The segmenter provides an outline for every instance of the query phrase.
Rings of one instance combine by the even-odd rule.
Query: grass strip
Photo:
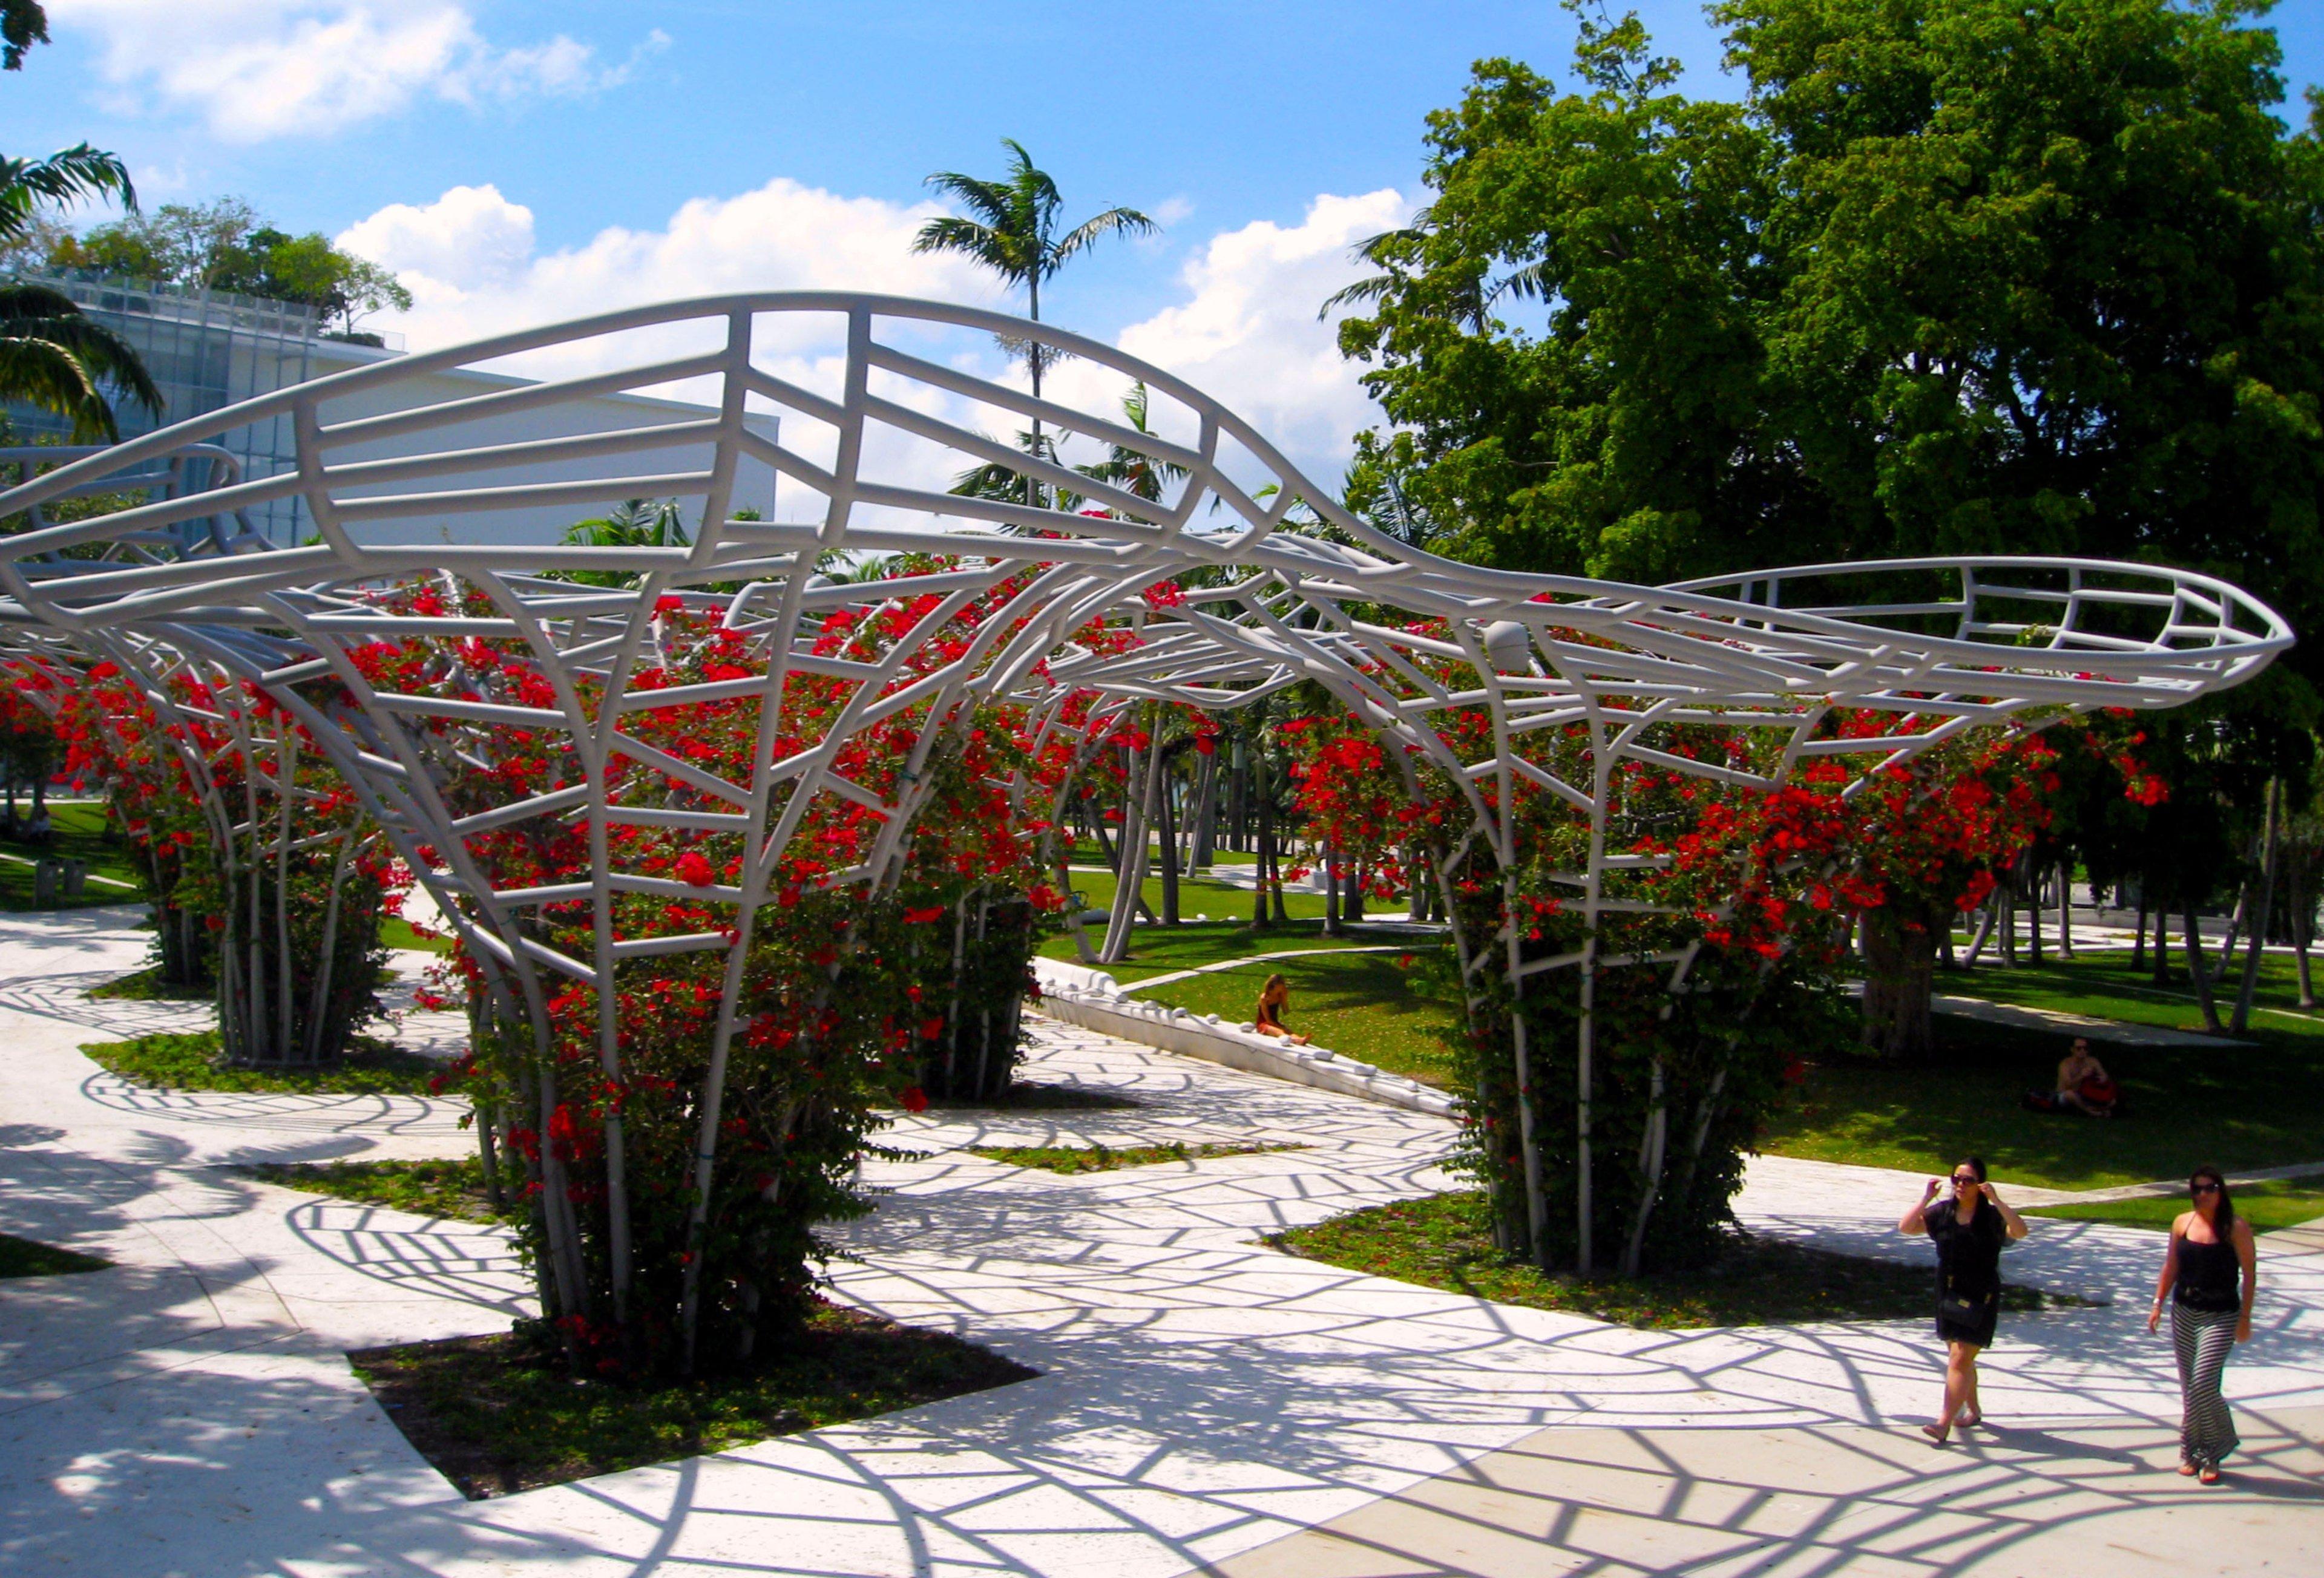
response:
[[[450,1160],[344,1161],[250,1164],[235,1169],[239,1174],[285,1188],[438,1219],[495,1222],[505,1218],[491,1203],[479,1158]]]
[[[0,860],[0,911],[32,911],[44,906],[36,905],[36,860],[48,858],[81,859],[90,877],[113,878],[113,884],[89,880],[81,897],[52,907],[80,907],[135,903],[143,898],[143,885],[124,839],[107,830],[105,806],[93,803],[51,803],[51,836],[43,840],[0,839],[0,851],[19,858]]]
[[[1114,1148],[1100,1143],[1078,1147],[1053,1146],[969,1146],[970,1152],[1011,1166],[1036,1168],[1061,1174],[1096,1172],[1164,1163],[1305,1149],[1297,1143],[1171,1143]]]
[[[1348,1270],[1507,1304],[1559,1311],[1646,1330],[1933,1317],[1935,1288],[1932,1267],[1844,1255],[1734,1231],[1714,1260],[1698,1268],[1632,1279],[1553,1277],[1494,1248],[1483,1192],[1463,1191],[1371,1207],[1268,1238],[1272,1248]],[[2005,1287],[2003,1308],[2015,1312],[2080,1306],[2085,1301],[2027,1288]]]
[[[112,1262],[98,1258],[6,1234],[0,1234],[0,1280],[80,1273],[106,1269]]]
[[[1452,1041],[1462,1032],[1460,1011],[1434,995],[1434,983],[1406,962],[1440,943],[1416,938],[1408,950],[1394,953],[1340,951],[1243,964],[1143,989],[1131,982],[1128,989],[1137,997],[1240,1024],[1253,1020],[1260,990],[1270,975],[1283,973],[1291,989],[1286,1023],[1323,1049],[1443,1089],[1452,1086],[1457,1066]],[[1360,940],[1378,944],[1378,936]]]
[[[134,1084],[161,1090],[376,1095],[385,1094],[426,1095],[430,1078],[441,1071],[441,1064],[368,1038],[357,1037],[338,1064],[311,1069],[241,1068],[224,1063],[222,1037],[215,1031],[159,1033],[123,1041],[84,1044],[81,1050],[106,1069]]]
[[[2324,1216],[2324,1188],[2312,1180],[2265,1180],[2232,1188],[2236,1212],[2250,1221],[2256,1233],[2293,1226]],[[2025,1209],[2023,1214],[2067,1220],[2109,1223],[2167,1233],[2180,1214],[2192,1208],[2190,1199],[2181,1191],[2164,1196]]]
[[[573,1374],[558,1354],[547,1354],[512,1333],[352,1352],[351,1364],[412,1445],[472,1500],[722,1450],[1028,1380],[1038,1372],[948,1335],[900,1325],[859,1311],[821,1305],[798,1335],[746,1373],[687,1381],[632,1382]]]
[[[211,1002],[216,996],[215,987],[176,984],[164,981],[160,966],[154,966],[92,987],[87,992],[89,998],[108,1000]]]
[[[424,951],[438,955],[450,955],[454,947],[454,938],[445,933],[423,933],[401,917],[391,915],[382,918],[379,935],[382,944],[392,950]]]

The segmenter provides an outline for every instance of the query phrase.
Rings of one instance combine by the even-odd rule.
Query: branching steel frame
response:
[[[2098,706],[2168,708],[2249,679],[2293,639],[2273,610],[2216,578],[2149,566],[2034,557],[1945,558],[1781,569],[1660,588],[1486,570],[1414,550],[1345,510],[1231,411],[1161,369],[1050,326],[940,303],[824,292],[726,296],[633,309],[374,365],[268,395],[116,446],[0,495],[0,516],[33,509],[257,419],[291,418],[297,468],[0,542],[0,618],[78,638],[132,631],[270,691],[301,716],[546,1049],[546,978],[563,976],[597,989],[600,1057],[619,1075],[614,968],[637,955],[723,950],[727,986],[704,1106],[698,1197],[706,1201],[736,987],[769,875],[811,802],[835,795],[873,805],[885,820],[877,847],[833,885],[892,883],[938,728],[925,729],[892,800],[838,773],[840,745],[878,720],[922,707],[933,723],[965,728],[965,702],[1023,702],[1053,730],[1065,695],[1096,692],[1102,714],[1148,701],[1218,710],[1314,679],[1373,729],[1461,784],[1472,822],[1465,836],[1509,873],[1520,784],[1554,794],[1590,821],[1589,858],[1569,876],[1590,940],[1576,954],[1526,959],[1514,927],[1499,941],[1511,987],[1548,968],[1581,977],[1582,1263],[1590,1264],[1591,994],[1609,875],[1638,861],[1607,849],[1609,786],[1625,761],[1765,788],[1808,760],[1843,759],[1861,777],[1979,725]],[[613,896],[680,886],[616,865],[606,840],[609,821],[746,834],[751,852],[738,882],[676,895],[733,906],[733,925],[696,935],[615,940]],[[1167,436],[925,356],[914,339],[960,329],[1039,343],[1175,401],[1192,436]],[[521,641],[557,695],[551,707],[497,700],[489,674],[461,676],[478,700],[377,691],[348,656],[363,642],[418,637]],[[667,548],[489,544],[467,528],[495,511],[639,497],[696,500],[695,540]],[[585,776],[569,787],[456,818],[437,793],[434,752],[489,753],[494,729],[551,730],[569,743]],[[539,816],[588,819],[594,867],[586,882],[497,892],[465,851],[462,835]],[[760,747],[748,781],[730,781],[641,743],[623,723],[653,709],[746,697],[760,702]],[[662,640],[656,610],[669,596],[744,637],[764,673],[675,691],[632,687]],[[626,335],[655,342],[615,370],[397,409],[423,377],[530,352],[613,353]],[[981,432],[962,408],[1142,454],[1181,478],[1149,500]],[[933,594],[937,602],[872,664],[816,655],[821,616]],[[254,553],[249,540],[186,539],[182,522],[297,495],[318,529],[312,545]],[[815,748],[774,760],[786,675],[800,672],[856,684],[844,716]],[[1781,733],[1779,766],[1757,773],[1658,751],[1657,729],[1683,722]],[[691,379],[715,388],[709,415],[641,429],[589,425],[589,401]],[[811,390],[761,364],[803,319],[827,320],[846,349],[838,393]],[[729,507],[742,464],[766,464],[819,505],[780,522],[735,518]],[[527,934],[527,910],[586,897],[598,916],[592,958],[571,958]],[[952,567],[864,586],[815,573],[832,553],[946,555]],[[958,656],[907,680],[907,661],[978,598],[1022,581]],[[1488,711],[1496,759],[1462,763],[1427,720],[1455,706]],[[1027,481],[1023,500],[960,498],[927,483],[961,464],[1004,466]],[[1563,778],[1515,748],[1531,730],[1583,728],[1586,771]],[[577,430],[521,444],[463,442],[465,422],[537,412]],[[648,454],[675,461],[594,480],[479,481],[515,467],[570,469]],[[1895,729],[1872,741],[1817,737],[1834,708],[1895,713]],[[747,426],[754,407],[830,435],[827,460]],[[390,609],[383,587],[434,576],[452,593],[436,616]],[[328,674],[356,700],[346,717],[322,718],[291,687]],[[688,786],[662,805],[640,805],[616,757]],[[1073,641],[1093,619],[1135,627],[1139,644],[1105,656]],[[366,531],[395,523],[439,525],[444,546],[372,541]],[[132,539],[149,548],[134,565],[68,556]],[[1181,576],[1198,583],[1179,603],[1149,607],[1142,592]],[[619,590],[543,577],[593,569],[635,578]],[[1527,1143],[1531,1223],[1543,1226],[1537,1149]],[[1541,1093],[1526,1088],[1520,1023],[1519,1102],[1528,1137]],[[609,1183],[619,1198],[619,1118],[608,1124]],[[1434,623],[1425,634],[1379,621],[1383,608]],[[1460,692],[1430,676],[1451,664],[1479,676]],[[627,1228],[613,1224],[617,1305]],[[1692,950],[1658,959],[1683,984]],[[175,532],[185,551],[150,552]]]

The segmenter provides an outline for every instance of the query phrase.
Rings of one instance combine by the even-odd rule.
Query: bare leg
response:
[[[1974,1345],[1956,1341],[1949,1343],[1942,1413],[1937,1422],[1922,1427],[1923,1433],[1939,1445],[1943,1444],[1956,1417],[1974,1393],[1974,1364],[1976,1351]]]
[[[1982,1413],[1978,1392],[1978,1372],[1977,1367],[1978,1350],[1971,1348],[1968,1350],[1968,1358],[1965,1370],[1966,1388],[1964,1405],[1960,1422],[1966,1428],[1982,1424]]]

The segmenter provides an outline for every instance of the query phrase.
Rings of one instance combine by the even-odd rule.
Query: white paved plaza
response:
[[[110,1078],[74,1050],[86,1040],[197,1021],[184,1006],[87,1002],[81,989],[136,965],[144,945],[121,912],[0,918],[0,1229],[106,1255],[112,1271],[0,1283],[0,1571],[148,1578],[243,1575],[1045,1574],[1155,1578],[1196,1570],[1288,1575],[1565,1573],[2169,1573],[2324,1571],[2324,1254],[2264,1243],[2259,1329],[2227,1372],[2247,1445],[2230,1485],[2206,1492],[2173,1474],[2176,1389],[2167,1344],[2142,1331],[2159,1240],[2132,1230],[2043,1221],[2006,1262],[2015,1280],[2114,1299],[2108,1307],[2006,1320],[1984,1383],[1994,1429],[1940,1454],[1911,1430],[1934,1402],[1937,1370],[1924,1322],[1653,1335],[1416,1289],[1275,1254],[1259,1234],[1438,1186],[1450,1123],[1043,1023],[1031,1073],[1134,1094],[1137,1109],[912,1119],[898,1134],[924,1159],[871,1170],[890,1194],[844,1236],[859,1259],[834,1268],[844,1298],[985,1343],[1042,1372],[1038,1380],[876,1420],[485,1502],[467,1502],[412,1452],[346,1365],[348,1348],[504,1327],[526,1283],[497,1234],[281,1191],[229,1172],[244,1161],[466,1154],[455,1107],[415,1099],[152,1095]],[[1740,1204],[1751,1225],[1868,1254],[1925,1255],[1887,1230],[1916,1188],[1900,1174],[1762,1159]],[[1294,1141],[1306,1149],[1072,1178],[1013,1170],[964,1153],[969,1142],[1163,1139]]]

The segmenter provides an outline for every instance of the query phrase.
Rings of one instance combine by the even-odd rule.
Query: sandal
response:
[[[2204,1464],[2200,1471],[2199,1482],[2207,1486],[2219,1484],[2221,1477],[2220,1471],[2217,1465]]]
[[[2199,1472],[2198,1466],[2191,1458],[2182,1456],[2178,1464],[2177,1472],[2182,1476],[2193,1477]]]
[[[1943,1447],[1947,1443],[1949,1430],[1946,1427],[1932,1424],[1920,1427],[1921,1432],[1931,1440],[1935,1446]]]
[[[1983,1423],[1981,1411],[1963,1415],[1957,1421],[1960,1427],[1965,1429],[1979,1427]]]

